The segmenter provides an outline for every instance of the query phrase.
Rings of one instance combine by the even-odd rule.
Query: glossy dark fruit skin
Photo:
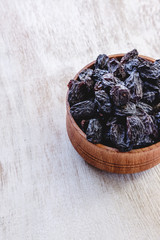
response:
[[[95,65],[95,70],[97,68],[107,70],[108,68],[109,57],[108,56],[104,54],[101,54],[97,57]]]
[[[146,103],[142,102],[138,102],[136,105],[137,111],[144,112],[149,113],[147,114],[152,114],[153,108],[152,106]]]
[[[111,99],[112,97],[113,103],[117,106],[121,106],[125,105],[129,102],[130,98],[130,92],[128,88],[123,85],[117,84],[111,88],[110,93]]]
[[[111,103],[109,95],[103,90],[98,90],[100,91],[96,91],[95,94],[95,103],[97,110],[97,112],[100,116],[110,114],[111,112]]]
[[[75,104],[70,108],[70,112],[74,119],[77,120],[89,119],[93,117],[95,113],[95,103],[91,101],[87,100],[87,101],[80,102],[76,104]]]
[[[128,116],[126,122],[127,120],[127,130],[128,136],[130,140],[133,144],[134,145],[138,146],[141,145],[144,139],[145,129],[144,125],[140,118],[137,116]]]
[[[118,151],[127,152],[125,151],[130,151],[133,147],[133,146],[130,141],[126,133],[125,126],[121,124],[112,124],[112,125],[110,129],[110,139],[113,145],[114,146],[120,150]]]
[[[109,60],[108,65],[108,71],[111,73],[116,76],[118,74],[118,70],[120,66],[120,62],[115,58],[113,58]]]
[[[102,80],[104,75],[108,73],[108,70],[105,70],[99,69],[98,68],[94,70],[92,76],[92,80],[93,78],[95,82],[100,81]]]
[[[82,71],[81,71],[78,77],[79,79],[79,81],[84,81],[88,78],[91,78],[93,73],[93,69],[86,69]]]
[[[95,143],[100,143],[102,140],[102,127],[98,119],[92,119],[90,121],[89,119],[89,123],[86,131],[87,140],[90,142]]]
[[[71,79],[67,87],[69,88],[68,99],[70,106],[70,112],[78,125],[86,135],[86,138],[93,143],[100,143],[115,148],[123,152],[133,149],[145,147],[160,141],[160,60],[157,60],[153,63],[138,56],[138,52],[135,49],[124,55],[121,59],[111,58],[109,59],[107,55],[102,54],[97,57],[96,63],[91,66],[93,67],[81,71],[76,81]]]
[[[148,103],[149,104],[153,104],[156,100],[156,99],[158,96],[157,92],[155,91],[149,91],[143,94],[143,96],[142,101]]]
[[[143,62],[139,64],[138,69],[139,72],[141,77],[144,79],[153,80],[153,81],[159,79],[160,77],[160,68],[159,64],[152,63],[147,61],[143,61]]]
[[[134,115],[137,113],[136,105],[132,102],[128,102],[126,105],[118,107],[115,108],[115,116],[123,117],[127,116]]]
[[[71,106],[86,99],[87,97],[87,92],[88,94],[87,88],[85,82],[82,82],[71,80],[68,85],[69,86],[68,101],[70,105]]]
[[[141,100],[143,96],[143,89],[142,80],[141,80],[138,72],[134,71],[133,70],[129,77],[125,80],[125,86],[129,89],[131,96],[131,101],[133,101],[135,103]]]
[[[129,52],[122,57],[120,62],[121,64],[125,64],[129,61],[137,57],[138,57],[138,51],[135,49],[133,49],[133,50]]]
[[[94,80],[92,78],[93,73],[93,69],[88,69],[84,70],[80,73],[78,77],[79,79],[79,81],[84,82],[86,85],[86,87],[88,91],[88,93],[91,93],[93,91],[94,85]]]
[[[111,73],[106,73],[108,74],[103,75],[102,81],[103,87],[106,91],[108,91],[117,84],[123,84],[123,82],[122,82]]]
[[[135,71],[140,63],[139,59],[138,58],[134,58],[136,59],[133,59],[129,61],[126,63],[124,68],[127,75],[128,76],[134,71]]]

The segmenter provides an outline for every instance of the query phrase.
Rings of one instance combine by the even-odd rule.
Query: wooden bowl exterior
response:
[[[70,113],[70,109],[68,101],[66,100],[67,113],[66,116],[66,123],[68,135],[72,144],[76,150],[84,159],[87,162],[93,166],[102,170],[114,173],[126,174],[140,172],[148,169],[160,163],[160,142],[157,143],[148,147],[143,148],[139,149],[135,149],[129,152],[120,152],[116,149],[100,144],[93,144],[86,140],[86,136],[84,132],[80,129],[74,120]],[[77,73],[74,79],[77,80],[78,74],[83,70],[93,66],[95,61],[87,65]],[[120,58],[125,54],[116,54],[108,56],[111,58],[115,57]],[[148,60],[153,62],[154,59],[145,56],[139,55]],[[67,94],[67,99],[68,99],[68,92]]]

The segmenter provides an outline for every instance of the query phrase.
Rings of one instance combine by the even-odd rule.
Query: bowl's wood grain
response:
[[[66,101],[67,112],[66,119],[66,123],[68,135],[72,144],[79,154],[83,157],[85,161],[97,168],[108,171],[108,172],[119,173],[123,174],[140,172],[148,169],[160,163],[160,142],[145,148],[137,149],[124,153],[120,152],[116,149],[100,144],[95,144],[97,145],[91,143],[86,140],[86,136],[82,130],[78,126],[72,117],[70,113],[70,109],[68,101]],[[116,54],[108,56],[111,58],[115,57],[120,58],[125,54]],[[87,68],[92,67],[95,62],[95,60],[79,71]],[[142,57],[153,62],[154,59],[145,56],[139,55]],[[80,73],[77,73],[74,79],[77,80],[78,74]]]

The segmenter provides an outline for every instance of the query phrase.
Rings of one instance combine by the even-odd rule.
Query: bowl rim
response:
[[[100,144],[94,144],[90,142],[90,144],[92,144],[96,147],[102,150],[103,149],[107,151],[110,151],[114,153],[127,154],[139,154],[137,153],[141,154],[142,152],[146,152],[144,153],[151,151],[156,148],[159,147],[160,147],[160,142],[158,142],[147,147],[136,149],[132,149],[131,151],[125,152],[121,152],[116,148],[110,147],[106,145]],[[70,112],[70,106],[68,100],[68,96],[69,90],[67,90],[66,101],[67,114],[69,114],[70,119],[74,127],[84,139],[84,141],[89,141],[86,139],[86,135],[77,124],[72,116]],[[93,65],[96,61],[94,60],[85,66],[74,76],[73,80],[75,80],[76,81],[80,72],[93,66]],[[108,55],[109,58],[119,58],[124,56],[125,54],[123,53],[119,53],[121,54],[116,54]],[[147,56],[142,55],[138,55],[138,56],[147,60],[153,62],[156,60],[152,58]]]

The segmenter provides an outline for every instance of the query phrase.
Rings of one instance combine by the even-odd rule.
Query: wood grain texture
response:
[[[160,0],[154,0],[114,0],[100,1],[90,0],[65,0],[25,0],[0,0],[0,7],[0,127],[1,131],[0,142],[0,238],[4,240],[78,240],[98,239],[121,240],[160,240],[160,165],[145,172],[125,176],[107,173],[96,169],[90,166],[79,156],[70,143],[66,131],[65,117],[66,113],[65,108],[66,86],[68,81],[85,65],[95,59],[100,52],[110,54],[124,52],[137,48],[141,54],[155,58],[160,58]]]

